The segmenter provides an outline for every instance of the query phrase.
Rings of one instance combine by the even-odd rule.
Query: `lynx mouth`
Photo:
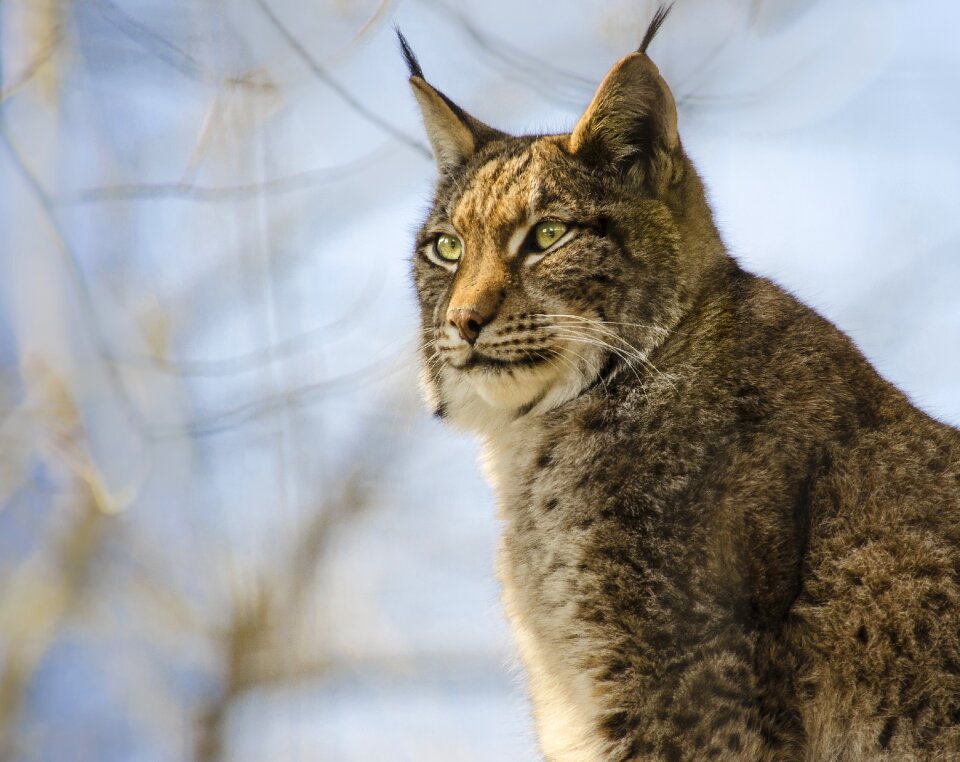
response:
[[[526,354],[521,357],[506,359],[487,355],[475,350],[470,355],[463,363],[453,366],[462,371],[481,369],[485,370],[500,371],[518,368],[528,368],[538,366],[548,362],[550,358],[547,354]]]

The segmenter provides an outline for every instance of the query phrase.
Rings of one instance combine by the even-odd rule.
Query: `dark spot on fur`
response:
[[[740,718],[738,713],[735,709],[729,708],[721,708],[713,716],[708,728],[714,733],[729,724],[737,723]]]
[[[661,630],[659,630],[650,634],[647,638],[649,645],[654,649],[660,651],[665,651],[673,645],[675,639],[672,633]]]
[[[858,629],[856,633],[857,638],[861,643],[865,645],[868,643],[869,637],[865,626],[861,625]]]
[[[617,659],[607,667],[603,675],[603,679],[606,681],[612,681],[616,679],[628,669],[629,665],[625,660]]]
[[[553,449],[549,447],[543,450],[540,454],[537,461],[537,467],[541,469],[548,467],[552,463],[553,457]]]
[[[785,739],[774,731],[768,724],[763,724],[760,729],[760,734],[765,744],[772,749],[778,749],[783,747],[785,743]]]
[[[701,719],[701,715],[691,712],[682,712],[674,716],[673,723],[678,730],[686,731],[691,729],[697,725]]]
[[[583,428],[587,431],[599,431],[607,428],[608,423],[602,409],[597,409],[585,415],[582,421]]]
[[[634,755],[639,754],[652,754],[655,748],[653,744],[650,741],[639,739],[632,744],[631,749],[636,748]]]
[[[608,715],[604,717],[601,723],[601,729],[609,740],[614,741],[618,741],[624,738],[637,727],[637,718],[630,715],[626,712],[620,711]]]
[[[883,727],[878,738],[878,743],[881,749],[885,750],[889,748],[896,726],[896,718],[893,717],[888,718]]]
[[[746,667],[742,665],[732,665],[724,667],[721,671],[722,677],[729,682],[744,684],[749,680],[749,673]]]
[[[756,429],[766,420],[768,413],[763,403],[759,390],[754,385],[746,384],[737,389],[733,396],[741,431],[748,432]]]
[[[544,505],[544,510],[548,512],[552,511],[557,508],[558,502],[558,498],[549,498]]]
[[[669,762],[680,762],[683,757],[680,747],[675,743],[671,741],[664,742],[663,751],[663,758]]]
[[[951,709],[948,715],[949,724],[952,726],[960,725],[960,700]]]
[[[935,592],[924,597],[921,604],[926,608],[936,613],[941,614],[950,608],[950,600],[946,595],[940,592]]]
[[[727,747],[730,751],[735,752],[740,752],[742,745],[741,736],[737,733],[731,733],[727,739]]]
[[[928,464],[930,470],[935,473],[941,473],[947,470],[950,466],[950,462],[948,453],[942,445],[938,450],[936,455],[932,457]]]

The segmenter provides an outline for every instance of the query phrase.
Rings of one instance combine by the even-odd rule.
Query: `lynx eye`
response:
[[[434,244],[434,250],[438,257],[447,262],[455,262],[459,260],[462,252],[462,243],[458,237],[447,234],[441,234],[436,240]]]
[[[553,220],[548,220],[537,224],[533,231],[533,242],[539,251],[544,251],[549,248],[567,232],[568,228],[564,223]]]

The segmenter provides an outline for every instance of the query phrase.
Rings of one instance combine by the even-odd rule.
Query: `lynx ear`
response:
[[[484,143],[504,137],[504,134],[486,125],[465,112],[442,93],[431,86],[424,78],[422,70],[407,41],[397,28],[397,33],[403,54],[410,72],[410,83],[418,103],[440,173],[448,172],[466,161]]]
[[[679,144],[676,107],[672,94],[656,66],[646,53],[646,47],[667,14],[668,8],[657,13],[639,51],[619,61],[605,77],[585,112],[570,135],[569,148],[572,153],[623,169],[629,164],[644,163],[658,185],[670,176],[671,159]]]

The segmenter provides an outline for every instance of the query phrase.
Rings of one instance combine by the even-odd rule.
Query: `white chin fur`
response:
[[[552,362],[540,366],[516,368],[508,371],[491,372],[484,370],[465,373],[464,377],[479,397],[491,407],[503,409],[516,410],[527,405],[541,397],[558,381],[562,375]]]
[[[518,367],[509,371],[494,372],[483,370],[462,372],[447,366],[440,372],[441,395],[451,423],[465,429],[480,432],[496,428],[514,419],[520,410],[532,415],[541,414],[577,396],[595,374],[596,358],[585,358],[581,351],[576,360],[589,360],[589,365],[567,357],[532,367]]]

